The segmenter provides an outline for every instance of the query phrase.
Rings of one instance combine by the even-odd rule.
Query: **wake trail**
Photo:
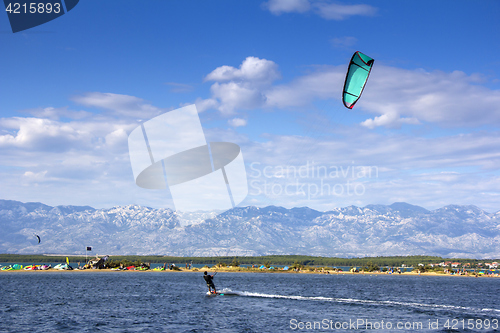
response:
[[[237,291],[232,291],[239,296],[248,297],[264,298],[287,299],[306,301],[316,301],[331,302],[349,304],[361,304],[377,306],[377,305],[390,306],[398,306],[415,308],[420,309],[446,310],[475,313],[489,313],[500,314],[500,309],[486,308],[476,308],[464,306],[437,304],[430,304],[414,302],[391,301],[387,300],[368,300],[349,298],[341,298],[318,296],[308,296],[288,295],[268,294],[255,292]]]

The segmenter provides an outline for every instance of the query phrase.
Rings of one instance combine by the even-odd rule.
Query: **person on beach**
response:
[[[216,289],[214,283],[213,284],[213,279],[215,275],[209,275],[206,270],[204,273],[203,279],[204,278],[206,282],[210,293],[216,293]],[[212,290],[213,288],[213,292]]]

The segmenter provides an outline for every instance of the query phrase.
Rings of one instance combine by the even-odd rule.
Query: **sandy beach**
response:
[[[254,268],[232,267],[219,267],[211,266],[213,267],[191,268],[193,269],[180,268],[173,270],[156,270],[152,269],[144,270],[130,270],[126,269],[122,270],[104,269],[84,269],[62,270],[58,269],[38,270],[0,270],[0,274],[15,274],[28,272],[33,274],[40,273],[58,273],[62,272],[67,273],[97,273],[112,272],[121,273],[125,272],[130,273],[164,273],[173,274],[182,272],[195,273],[201,273],[205,271],[212,273],[216,272],[221,273],[258,273],[287,274],[312,274],[335,275],[348,275],[385,276],[445,276],[482,278],[489,277],[500,277],[500,274],[493,274],[489,275],[483,274],[477,275],[473,273],[458,275],[460,274],[454,274],[434,272],[427,272],[423,273],[413,272],[391,273],[375,271],[376,272],[366,272],[362,271],[358,272],[327,270],[316,269],[318,270],[302,269],[298,271],[294,270],[273,270]]]

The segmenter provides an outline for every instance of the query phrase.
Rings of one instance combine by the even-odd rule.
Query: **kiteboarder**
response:
[[[204,273],[203,279],[204,278],[207,284],[209,291],[209,292],[214,294],[216,293],[216,289],[214,283],[213,284],[213,279],[216,273],[213,275],[209,275],[206,270]],[[213,288],[213,292],[212,290]]]

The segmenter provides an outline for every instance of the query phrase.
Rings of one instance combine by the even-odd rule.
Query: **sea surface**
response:
[[[214,280],[219,290],[232,291],[237,296],[209,296],[201,272],[140,272],[65,271],[61,272],[0,272],[0,332],[338,332],[342,331],[365,332],[500,332],[500,278],[472,277],[350,274],[338,275],[278,273],[218,273]]]

